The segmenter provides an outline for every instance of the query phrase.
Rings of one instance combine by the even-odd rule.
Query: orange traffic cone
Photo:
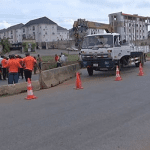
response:
[[[27,90],[27,97],[25,99],[29,100],[34,99],[38,98],[37,97],[33,95],[33,92],[31,84],[31,81],[28,77]]]
[[[116,68],[116,77],[115,81],[121,81],[122,79],[120,75],[120,72],[118,66]]]
[[[76,75],[76,88],[74,89],[83,89],[81,81],[79,72],[77,72]]]
[[[139,69],[139,74],[137,75],[142,76],[144,75],[143,68],[140,62]]]

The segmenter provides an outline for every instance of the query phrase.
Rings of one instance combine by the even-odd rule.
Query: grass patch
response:
[[[42,56],[42,60],[43,62],[54,61],[54,59],[55,61],[54,56]]]
[[[42,56],[43,63],[44,62],[49,62],[47,61],[54,62],[55,60],[55,56]],[[73,55],[69,55],[65,54],[66,57],[68,57],[68,61],[77,61],[78,59],[78,55],[77,54]]]
[[[150,53],[149,54],[148,52],[147,57],[150,58]]]
[[[77,54],[75,55],[68,55],[68,61],[77,61],[78,59],[78,55]]]

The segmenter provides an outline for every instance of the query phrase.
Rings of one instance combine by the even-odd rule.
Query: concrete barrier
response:
[[[75,77],[75,73],[80,69],[79,63],[75,63],[77,64],[74,64],[57,68],[48,70],[42,71],[39,78],[39,82],[38,80],[34,81],[31,82],[33,89],[33,91],[37,91],[44,88],[49,88],[53,86],[55,86],[73,77]],[[18,83],[14,85],[4,85],[0,87],[0,96],[7,95],[17,94],[22,93],[27,91],[27,83],[25,82],[21,83]]]
[[[17,94],[27,91],[27,83],[25,82],[21,83],[18,83],[14,85],[13,84],[11,85],[5,85],[0,87],[0,96],[4,95],[8,95]],[[40,90],[40,84],[38,80],[34,81],[31,82],[33,89],[33,91],[37,91]]]
[[[41,72],[40,77],[40,84],[42,89],[45,88],[49,88],[57,85],[75,76],[76,70],[77,72],[80,68],[79,63],[77,63],[72,65],[66,66],[65,66],[57,68],[44,71]]]

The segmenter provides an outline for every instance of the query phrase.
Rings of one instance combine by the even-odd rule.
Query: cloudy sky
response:
[[[24,24],[31,20],[42,17],[46,16],[47,17],[61,26],[68,29],[72,28],[73,22],[79,18],[85,19],[91,21],[95,21],[103,23],[109,23],[108,14],[114,13],[117,12],[121,12],[129,14],[137,14],[141,16],[150,16],[150,1],[148,0],[122,0],[124,1],[118,0],[0,0],[0,29],[6,28],[12,25],[22,23]]]

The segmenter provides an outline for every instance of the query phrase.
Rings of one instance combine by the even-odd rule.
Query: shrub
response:
[[[2,39],[0,43],[3,47],[3,50],[2,50],[4,54],[8,52],[10,52],[10,43],[8,39],[9,38],[5,39]]]

